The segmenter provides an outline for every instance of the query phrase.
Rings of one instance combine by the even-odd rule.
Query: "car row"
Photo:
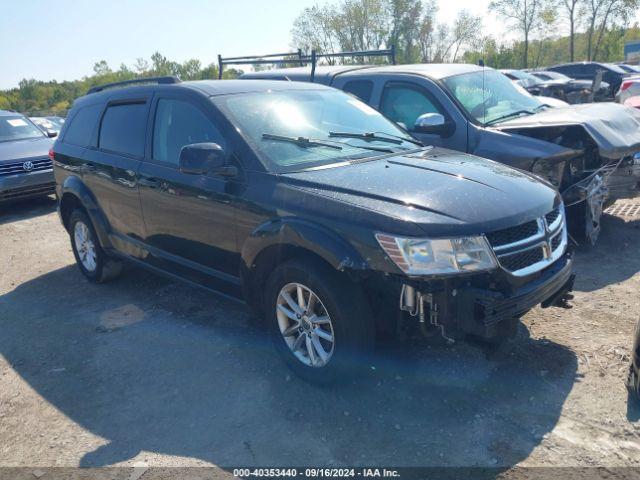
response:
[[[292,370],[309,381],[326,384],[362,367],[378,336],[409,332],[455,341],[470,336],[497,343],[512,335],[520,317],[536,305],[566,307],[574,281],[570,234],[595,243],[603,207],[617,198],[635,195],[640,181],[640,114],[616,104],[593,104],[551,108],[495,70],[474,65],[316,66],[252,72],[237,80],[182,82],[175,77],[148,78],[95,87],[75,102],[46,160],[52,162],[58,209],[80,271],[92,282],[104,282],[117,276],[126,261],[246,302],[272,333],[277,350]],[[24,116],[5,111],[8,126],[32,129],[29,136],[13,136],[12,147],[52,141]],[[17,182],[39,172],[11,172],[5,177]]]

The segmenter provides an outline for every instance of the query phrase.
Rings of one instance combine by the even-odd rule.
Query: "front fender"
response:
[[[368,268],[368,264],[351,244],[339,235],[327,228],[307,220],[292,218],[284,218],[263,223],[254,230],[242,246],[241,255],[245,267],[250,270],[254,265],[259,254],[272,246],[282,246],[297,247],[312,252],[322,258],[338,270],[350,269],[355,270],[363,270]]]
[[[109,224],[104,214],[100,208],[94,196],[90,190],[78,176],[69,176],[64,181],[60,190],[59,200],[60,204],[59,207],[62,211],[65,199],[65,195],[73,195],[87,213],[92,222],[101,244],[105,248],[111,248],[111,243],[108,236],[110,229]]]

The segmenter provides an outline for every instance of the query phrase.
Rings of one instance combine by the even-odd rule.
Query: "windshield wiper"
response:
[[[403,140],[389,137],[385,136],[381,136],[377,133],[373,132],[364,132],[360,133],[352,132],[329,132],[329,137],[354,138],[362,139],[369,141],[381,141],[395,144],[399,145],[403,143]]]
[[[302,148],[321,147],[334,148],[332,149],[342,150],[342,147],[333,143],[325,142],[323,141],[300,136],[301,137],[284,136],[265,133],[262,136],[263,139],[286,142],[292,143]]]
[[[294,137],[277,135],[266,133],[261,136],[265,139],[294,143],[298,146],[305,148],[323,146],[340,150],[344,149],[340,144],[346,145],[350,147],[355,148],[386,153],[394,153],[390,148],[370,146],[365,146],[353,145],[348,143],[333,141],[325,141],[317,139],[311,139],[307,137]]]
[[[531,115],[535,112],[533,112],[529,110],[518,110],[491,120],[490,121],[485,123],[485,126],[490,125],[491,125],[505,119],[525,114]]]

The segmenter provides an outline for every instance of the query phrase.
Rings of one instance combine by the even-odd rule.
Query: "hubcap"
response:
[[[80,221],[75,224],[74,231],[74,240],[77,252],[80,259],[81,263],[86,270],[91,272],[95,271],[97,265],[96,260],[96,252],[95,245],[91,237],[88,227],[82,222]]]
[[[290,283],[283,287],[278,296],[276,308],[276,313],[280,331],[287,345],[296,358],[304,364],[313,367],[323,367],[328,363],[333,353],[335,342],[331,319],[320,299],[310,288],[298,283]]]

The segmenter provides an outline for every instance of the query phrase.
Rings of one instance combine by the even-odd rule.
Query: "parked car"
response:
[[[593,96],[591,95],[593,80],[577,80],[569,77],[558,72],[548,71],[531,71],[530,74],[540,79],[542,88],[548,89],[546,94],[564,100],[571,104],[582,103],[587,103],[592,98],[597,101],[606,99],[609,94],[610,86],[607,82],[602,81],[598,89]]]
[[[533,173],[547,180],[560,190],[569,209],[568,215],[573,237],[594,244],[600,231],[600,219],[605,202],[638,194],[640,179],[640,162],[633,157],[640,149],[640,116],[626,107],[609,103],[574,105],[563,108],[548,108],[535,97],[525,92],[501,73],[489,68],[462,64],[426,64],[420,65],[376,66],[354,65],[317,67],[312,78],[309,66],[245,73],[242,78],[253,78],[307,81],[334,86],[357,96],[405,128],[416,138],[426,144],[445,147],[492,159]]]
[[[49,135],[50,132],[53,132],[57,135],[60,131],[64,122],[64,118],[59,117],[55,116],[49,116],[45,117],[30,117],[30,120],[40,128],[44,133]]]
[[[635,401],[640,401],[640,320],[638,320],[635,328],[633,344],[631,355],[630,370],[627,379],[627,386],[632,396]]]
[[[533,175],[463,153],[425,147],[369,106],[338,90],[310,83],[234,80],[184,82],[162,76],[156,85],[132,86],[123,81],[116,89],[97,87],[75,102],[54,149],[59,214],[68,233],[80,271],[91,281],[102,282],[118,274],[122,259],[228,294],[244,297],[274,334],[276,348],[294,371],[310,381],[328,382],[363,360],[372,346],[375,331],[396,332],[399,322],[453,339],[468,334],[495,339],[510,333],[519,317],[535,305],[563,304],[573,282],[571,254],[568,250],[563,202],[556,190]]]
[[[635,74],[640,74],[640,66],[634,65],[630,65],[622,63],[619,63],[615,65],[617,66],[626,72],[632,74],[637,75]]]
[[[40,130],[25,116],[13,111],[0,110],[0,203],[14,200],[47,195],[54,193],[54,179],[52,171],[52,163],[48,155],[53,141]]]
[[[543,82],[538,78],[527,72],[510,69],[503,69],[499,71],[507,76],[511,80],[533,95],[542,95],[551,96],[553,95],[548,95],[549,91],[543,87]]]
[[[575,62],[548,67],[547,70],[561,73],[574,79],[593,81],[597,72],[600,70],[604,73],[602,79],[609,84],[608,98],[612,98],[620,86],[622,80],[630,75],[630,74],[618,66],[610,63],[586,62]]]
[[[630,77],[624,80],[620,86],[619,90],[616,93],[615,98],[615,102],[625,104],[628,98],[634,97],[640,95],[640,76],[633,76],[635,77]]]

